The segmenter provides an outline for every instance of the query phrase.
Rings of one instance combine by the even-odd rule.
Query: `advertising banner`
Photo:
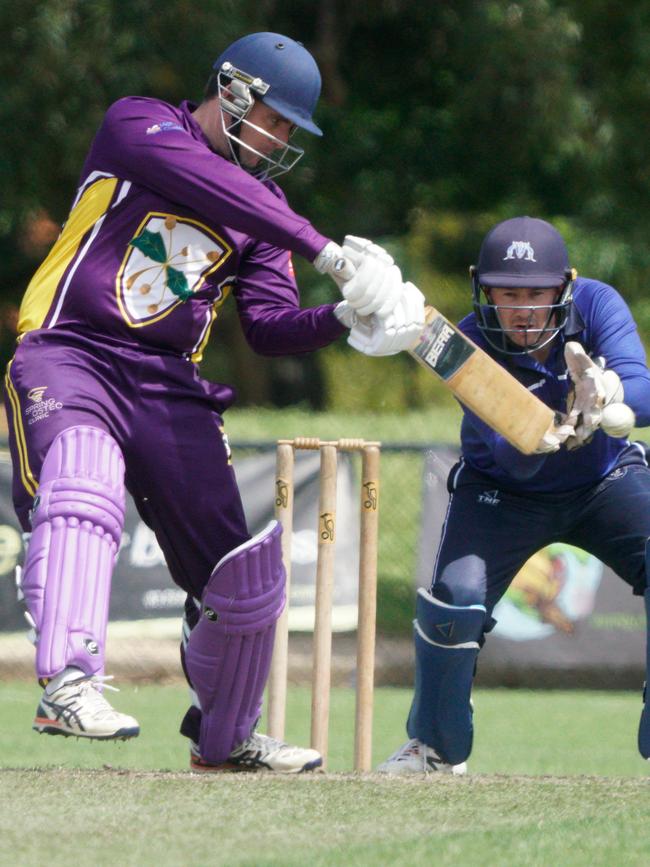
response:
[[[118,562],[114,573],[110,606],[110,622],[182,616],[185,593],[172,582],[162,552],[153,533],[140,518],[132,500],[127,496],[126,520]],[[317,550],[319,453],[299,451],[296,455],[290,608],[290,628],[294,630],[312,630],[314,617],[314,580]],[[359,517],[359,487],[355,486],[353,462],[347,454],[340,454],[337,484],[336,548],[332,623],[335,631],[350,631],[356,626]],[[24,606],[16,601],[15,568],[23,560],[23,539],[11,503],[11,466],[7,458],[0,458],[0,632],[18,631],[25,628]],[[270,451],[238,459],[235,466],[251,534],[258,533],[273,517],[275,451]]]

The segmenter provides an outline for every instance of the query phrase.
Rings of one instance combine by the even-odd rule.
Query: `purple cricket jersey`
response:
[[[262,183],[212,150],[188,103],[176,108],[158,100],[130,96],[110,107],[91,147],[82,172],[79,189],[59,239],[31,281],[20,310],[18,350],[9,365],[5,395],[14,468],[14,501],[22,526],[29,530],[29,513],[38,484],[41,465],[55,436],[67,427],[94,424],[114,436],[125,456],[128,488],[145,520],[155,531],[175,581],[197,597],[217,560],[249,537],[220,416],[235,398],[231,386],[201,379],[197,364],[220,306],[232,292],[246,337],[255,351],[269,355],[308,352],[326,345],[346,331],[333,314],[334,303],[302,310],[290,258],[292,251],[312,260],[329,240],[289,208],[281,191],[273,182]]]
[[[178,353],[198,362],[219,308],[231,291],[235,294],[243,329],[254,351],[270,355],[300,353],[323,347],[345,331],[332,312],[334,304],[301,310],[290,257],[292,251],[312,261],[329,240],[289,208],[280,189],[272,181],[262,183],[214,152],[186,102],[177,108],[155,99],[129,97],[116,102],[107,112],[84,165],[76,198],[60,237],[30,283],[20,311],[19,334],[42,328],[70,330],[136,348]]]

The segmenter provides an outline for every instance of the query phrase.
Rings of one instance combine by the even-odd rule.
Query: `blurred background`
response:
[[[441,310],[457,319],[469,309],[468,266],[475,260],[482,235],[495,222],[523,212],[554,221],[565,235],[577,271],[615,284],[633,308],[646,339],[650,334],[650,305],[645,303],[650,264],[647,228],[650,216],[650,164],[645,124],[650,118],[650,6],[643,0],[630,0],[623,6],[610,0],[441,0],[435,3],[414,0],[171,0],[163,4],[142,0],[24,0],[20,4],[0,0],[3,49],[0,61],[0,265],[2,272],[0,351],[3,365],[11,355],[16,308],[27,281],[65,220],[87,148],[108,104],[126,94],[148,95],[176,103],[185,98],[199,100],[213,60],[229,42],[254,29],[283,32],[303,42],[316,57],[323,74],[323,96],[316,116],[325,133],[323,140],[304,134],[305,158],[282,182],[292,206],[335,240],[349,232],[387,243],[407,274]],[[330,350],[298,361],[289,358],[256,365],[256,376],[248,375],[251,363],[237,327],[217,326],[205,366],[206,375],[237,383],[241,404],[278,406],[299,403],[325,410],[364,404],[380,410],[424,405],[431,395],[414,386],[408,358],[377,365],[350,353],[342,341]],[[333,287],[297,262],[305,305],[334,299]],[[341,367],[357,369],[370,381],[363,396],[338,387]],[[378,400],[371,385],[375,373],[383,383],[390,368],[390,395]]]
[[[17,308],[29,278],[50,247],[66,217],[86,151],[107,106],[122,95],[139,94],[178,103],[185,98],[199,101],[214,59],[233,39],[256,30],[281,31],[303,42],[316,57],[323,75],[323,95],[315,118],[326,134],[322,140],[303,135],[304,159],[281,182],[294,209],[308,217],[321,232],[340,241],[348,232],[384,243],[427,299],[454,320],[466,314],[471,303],[468,266],[475,261],[483,234],[497,221],[525,213],[551,220],[566,237],[573,266],[581,273],[616,285],[633,310],[646,344],[650,338],[650,309],[646,287],[650,273],[650,158],[646,122],[650,120],[650,5],[645,1],[579,0],[354,0],[169,0],[164,4],[141,0],[0,0],[3,46],[0,61],[0,359],[3,369],[13,352]],[[343,340],[314,355],[259,361],[246,348],[233,309],[225,309],[216,325],[203,367],[205,377],[236,384],[240,400],[225,420],[236,451],[281,436],[361,436],[380,439],[394,449],[385,456],[380,562],[380,626],[388,633],[408,634],[424,523],[421,511],[433,474],[425,462],[434,446],[457,441],[459,410],[447,392],[408,358],[368,359],[349,349]],[[305,306],[337,299],[335,288],[300,260],[295,262]],[[634,656],[641,652],[642,616],[622,609],[615,628],[635,635]],[[614,629],[612,620],[601,620],[601,631]],[[548,591],[559,595],[562,575]],[[444,498],[444,477],[436,481]]]

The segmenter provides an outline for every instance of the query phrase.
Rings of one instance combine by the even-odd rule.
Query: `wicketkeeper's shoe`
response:
[[[467,768],[466,762],[456,765],[448,764],[441,760],[435,750],[416,739],[412,739],[400,748],[384,762],[377,767],[376,772],[395,775],[439,773],[457,775],[465,775]]]
[[[191,770],[197,772],[242,772],[271,771],[279,773],[299,773],[314,770],[322,765],[322,756],[314,749],[291,746],[283,742],[266,735],[254,732],[239,746],[233,750],[225,762],[216,764],[206,762],[201,758],[198,746],[192,742],[190,761]]]
[[[139,723],[132,717],[116,711],[102,695],[102,688],[119,691],[105,683],[112,677],[84,675],[63,681],[53,689],[46,687],[41,698],[32,728],[40,733],[88,738],[102,740],[124,740],[139,735]]]

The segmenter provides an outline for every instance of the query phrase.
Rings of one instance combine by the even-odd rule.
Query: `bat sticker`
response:
[[[413,350],[416,355],[442,379],[447,380],[457,372],[475,351],[475,347],[469,344],[463,336],[456,331],[443,317],[439,315],[426,328],[419,343]]]

